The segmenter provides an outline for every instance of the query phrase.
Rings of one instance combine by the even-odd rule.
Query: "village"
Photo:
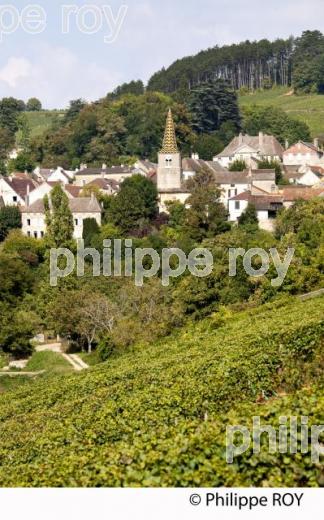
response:
[[[19,206],[22,216],[22,230],[25,235],[36,238],[43,238],[46,232],[45,213],[43,199],[59,183],[69,199],[69,204],[74,223],[74,238],[79,239],[83,237],[83,220],[93,217],[100,226],[102,209],[95,196],[98,192],[112,196],[117,194],[123,181],[136,174],[141,174],[156,184],[159,196],[159,212],[167,212],[167,203],[171,201],[179,201],[185,204],[190,194],[186,186],[186,181],[204,168],[212,172],[216,185],[220,190],[220,200],[224,205],[228,213],[228,220],[235,224],[250,203],[256,208],[260,228],[272,231],[275,218],[282,208],[289,208],[298,200],[307,200],[324,195],[324,152],[320,149],[318,139],[314,139],[314,143],[300,142],[291,144],[287,142],[284,149],[275,137],[261,132],[256,136],[240,134],[232,140],[226,148],[211,161],[206,161],[194,152],[191,157],[182,157],[177,142],[171,109],[167,116],[163,144],[156,164],[141,158],[131,166],[118,165],[110,167],[104,164],[99,169],[82,164],[74,171],[65,170],[59,166],[55,169],[48,169],[38,166],[32,173],[22,172],[14,172],[8,177],[0,176],[0,206]],[[262,161],[280,164],[284,181],[280,186],[276,182],[276,169],[260,169],[258,164]],[[247,167],[242,171],[229,171],[229,167],[237,161],[243,161]],[[90,192],[91,196],[83,196],[84,191]]]

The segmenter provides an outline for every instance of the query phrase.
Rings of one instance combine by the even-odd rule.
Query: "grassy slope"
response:
[[[64,111],[43,111],[39,112],[24,112],[28,120],[29,125],[31,129],[31,133],[32,137],[38,136],[40,135],[50,128],[52,124],[56,118],[62,118],[64,115]]]
[[[182,486],[319,485],[318,470],[307,456],[270,455],[266,452],[258,456],[248,453],[229,465],[225,461],[225,424],[250,424],[251,416],[262,415],[262,424],[277,421],[280,415],[309,415],[315,424],[320,424],[324,398],[320,386],[320,351],[319,346],[324,307],[324,297],[303,303],[295,302],[267,306],[232,316],[221,328],[215,328],[210,319],[191,326],[159,344],[128,351],[104,364],[77,375],[56,377],[37,381],[31,386],[0,396],[0,480],[3,486]]]
[[[279,88],[280,87],[266,91],[256,92],[256,93],[239,96],[239,103],[241,107],[250,106],[254,104],[263,105],[272,105],[283,109],[291,116],[307,123],[311,130],[313,137],[324,133],[324,96],[313,94],[315,95],[287,95],[291,89]]]
[[[70,374],[74,371],[72,366],[60,355],[55,352],[35,352],[30,359],[24,370],[32,372],[45,371],[45,373],[36,376],[32,378],[23,376],[9,377],[11,376],[0,376],[0,393],[6,392],[10,390],[16,390],[28,384],[31,388],[34,383],[36,378],[39,379],[48,378],[55,375]],[[1,365],[1,357],[0,359],[0,367]]]
[[[48,351],[42,352],[35,352],[29,361],[26,367],[26,371],[38,371],[45,370],[53,374],[64,374],[73,372],[73,367],[59,354],[54,352]]]

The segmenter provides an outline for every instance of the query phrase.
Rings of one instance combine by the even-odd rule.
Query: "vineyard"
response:
[[[151,346],[143,345],[123,352],[106,362],[78,375],[61,375],[27,384],[15,391],[9,391],[0,397],[1,440],[0,449],[0,478],[3,486],[227,486],[320,486],[324,476],[319,465],[312,463],[310,455],[269,454],[264,445],[259,456],[249,450],[235,459],[233,464],[227,464],[225,457],[225,431],[228,424],[251,425],[252,416],[261,416],[262,424],[277,424],[281,415],[308,416],[310,424],[321,424],[323,405],[323,323],[324,297],[302,302],[289,298],[256,308],[234,313],[229,311],[188,326],[167,340]]]
[[[306,95],[301,94],[295,95],[290,88],[281,87],[278,87],[267,90],[246,93],[238,96],[240,109],[251,108],[255,105],[262,106],[272,106],[283,110],[291,117],[306,123],[309,127],[313,137],[317,137],[323,134],[324,102],[324,96],[317,94],[310,94]]]

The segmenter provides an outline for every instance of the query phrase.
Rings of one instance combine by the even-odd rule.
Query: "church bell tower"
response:
[[[181,155],[178,149],[177,144],[173,119],[171,109],[169,109],[167,117],[165,131],[162,148],[158,155],[157,186],[159,192],[177,190],[181,189],[182,166]]]

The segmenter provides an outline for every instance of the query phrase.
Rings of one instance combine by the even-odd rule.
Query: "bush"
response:
[[[12,229],[17,229],[21,228],[22,224],[21,218],[21,214],[19,210],[16,206],[5,206],[0,209],[0,241],[3,241]]]
[[[108,360],[111,356],[114,350],[114,346],[110,338],[103,338],[99,343],[97,347],[96,351],[100,360],[103,362]]]

